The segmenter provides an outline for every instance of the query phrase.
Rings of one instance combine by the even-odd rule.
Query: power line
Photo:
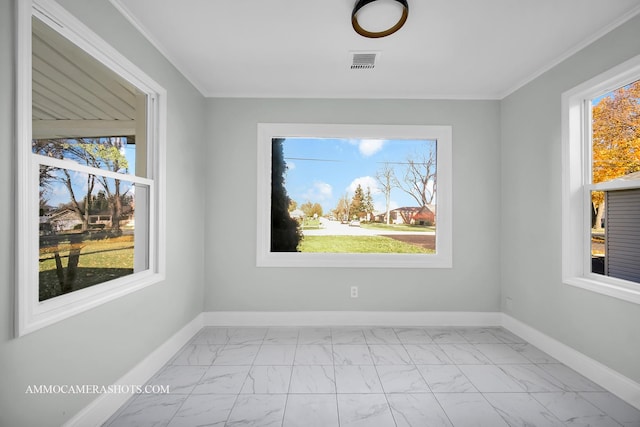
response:
[[[382,164],[392,164],[405,165],[426,164],[429,162],[392,162],[384,161],[382,162],[377,162],[375,163]]]
[[[292,160],[311,161],[330,162],[344,162],[340,160],[328,159],[309,158],[291,157],[286,157],[283,159],[288,160]]]
[[[343,160],[327,159],[314,158],[292,157],[286,157],[283,159],[288,160],[308,161],[329,162],[344,162]],[[400,165],[421,164],[425,164],[429,162],[397,162],[381,161],[377,162],[377,164],[393,164]]]

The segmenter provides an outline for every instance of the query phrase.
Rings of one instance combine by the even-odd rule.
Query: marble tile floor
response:
[[[170,394],[135,395],[103,425],[110,427],[159,426],[282,426],[319,427],[453,426],[457,427],[546,426],[640,427],[640,411],[600,387],[503,328],[386,328],[382,327],[304,328],[208,328],[203,329],[186,345],[148,383],[169,386]]]

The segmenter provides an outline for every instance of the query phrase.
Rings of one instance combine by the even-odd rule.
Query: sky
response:
[[[436,142],[424,140],[389,140],[355,139],[303,138],[287,138],[283,143],[284,156],[287,167],[285,185],[289,197],[300,205],[307,202],[318,203],[323,207],[323,213],[328,214],[337,206],[338,200],[346,194],[351,199],[359,182],[365,193],[369,186],[373,198],[375,211],[382,212],[386,210],[384,193],[380,190],[380,185],[375,178],[376,172],[383,168],[385,162],[398,163],[406,162],[409,155],[417,159],[424,152],[427,157],[430,150],[435,150]],[[398,188],[394,188],[391,193],[391,209],[407,206],[419,206],[415,199]],[[404,174],[405,164],[392,164],[400,180]]]
[[[47,189],[45,197],[49,206],[54,207],[70,202],[71,198],[68,190],[62,182],[56,181],[48,182],[49,185]],[[87,175],[72,170],[70,174],[72,178],[74,192],[76,197],[79,201],[83,199],[86,194],[87,188]],[[133,144],[125,144],[122,151],[128,162],[128,174],[135,175],[135,152],[136,146]],[[124,182],[120,189],[123,193],[127,188],[131,192],[135,192],[130,182]],[[94,188],[93,194],[96,194],[103,189],[101,185],[96,184]],[[63,177],[62,172],[57,172],[58,176]],[[113,180],[108,181],[113,183]]]

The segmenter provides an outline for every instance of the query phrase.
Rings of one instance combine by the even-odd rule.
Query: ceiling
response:
[[[144,113],[144,108],[139,107],[138,99],[145,96],[133,86],[47,25],[34,17],[32,24],[32,126],[33,138],[38,139],[80,137],[96,137],[112,135],[136,135],[136,119]]]
[[[352,28],[350,19],[355,0],[110,0],[204,95],[212,97],[397,98],[420,99],[501,99],[562,60],[640,12],[640,0],[409,0],[409,17],[405,26],[393,35],[379,39],[368,39],[357,34]],[[374,69],[350,69],[352,51],[379,52]]]

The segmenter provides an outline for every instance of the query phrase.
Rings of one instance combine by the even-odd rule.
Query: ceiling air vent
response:
[[[375,61],[380,52],[350,52],[352,59],[350,69],[375,69]]]

